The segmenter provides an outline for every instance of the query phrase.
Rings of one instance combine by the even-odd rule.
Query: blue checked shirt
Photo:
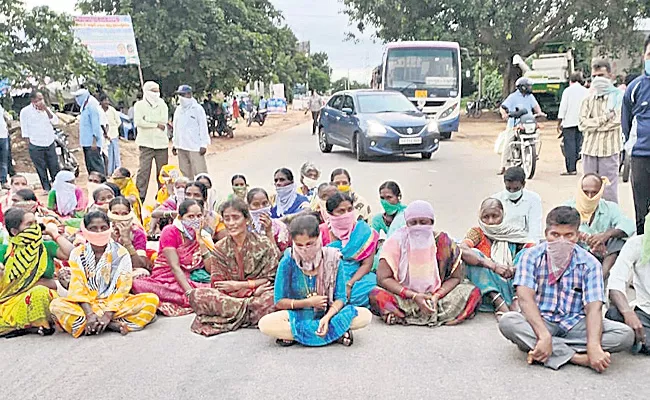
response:
[[[536,291],[536,300],[541,315],[546,321],[558,324],[566,333],[585,317],[584,309],[586,304],[597,301],[605,302],[604,285],[601,265],[594,256],[578,246],[575,247],[571,262],[560,279],[553,286],[549,282],[549,275],[550,267],[547,260],[547,243],[543,243],[524,252],[516,264],[515,286],[526,286]]]

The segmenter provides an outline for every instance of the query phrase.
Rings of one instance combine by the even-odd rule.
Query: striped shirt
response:
[[[550,269],[547,256],[547,243],[543,243],[525,251],[516,264],[516,273],[513,286],[523,286],[533,289],[536,293],[536,301],[541,315],[546,321],[558,324],[566,333],[585,317],[585,304],[598,301],[604,302],[605,298],[603,277],[601,265],[596,258],[585,250],[576,245],[573,254],[571,262],[559,280],[553,286],[549,282],[549,275]]]
[[[581,107],[578,128],[584,135],[582,154],[597,157],[608,157],[620,153],[622,146],[621,122],[620,109],[608,110],[608,95],[602,96],[591,95],[584,100]]]

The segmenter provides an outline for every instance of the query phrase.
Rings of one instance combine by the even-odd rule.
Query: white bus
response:
[[[461,66],[460,47],[457,42],[427,41],[390,42],[385,47],[382,64],[373,71],[371,86],[376,89],[398,91],[402,93],[429,118],[438,121],[439,130],[443,138],[450,138],[452,133],[458,131],[460,112],[461,90]]]

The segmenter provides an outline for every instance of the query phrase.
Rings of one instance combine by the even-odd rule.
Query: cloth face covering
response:
[[[588,223],[591,219],[594,213],[597,209],[600,201],[604,193],[605,186],[609,184],[608,178],[602,176],[602,183],[600,191],[592,198],[589,198],[584,192],[582,188],[582,179],[578,181],[578,185],[576,197],[576,208],[580,214],[582,223]]]
[[[84,238],[90,243],[95,246],[102,247],[107,245],[111,237],[112,233],[112,228],[101,232],[96,232],[88,231],[83,223],[81,225],[81,231]]]
[[[549,276],[549,282],[554,285],[561,277],[571,262],[573,251],[576,244],[563,238],[552,242],[548,242],[547,252],[550,271]]]
[[[347,243],[354,228],[356,224],[356,214],[353,212],[348,212],[344,214],[339,216],[329,215],[329,219],[328,222],[331,229],[335,236],[340,239],[343,243]]]
[[[395,215],[399,212],[407,208],[400,201],[396,204],[392,204],[387,201],[381,198],[380,202],[382,207],[387,215],[391,216]]]
[[[250,210],[251,217],[253,224],[253,231],[259,234],[264,234],[264,228],[262,224],[260,219],[262,215],[266,215],[270,217],[271,215],[271,207],[270,206],[255,210]]]
[[[284,216],[284,213],[291,208],[296,199],[298,195],[295,182],[283,187],[276,187],[277,197],[276,201],[277,209],[277,215]]]

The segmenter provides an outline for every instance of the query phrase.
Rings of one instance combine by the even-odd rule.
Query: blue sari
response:
[[[283,215],[278,214],[277,204],[272,206],[271,211],[271,219],[277,219],[296,214],[303,211],[302,205],[305,203],[309,204],[309,201],[307,197],[301,194],[297,194],[296,198],[292,204],[288,209],[284,211]]]
[[[332,247],[340,250],[342,255],[339,270],[339,274],[344,276],[345,282],[349,281],[358,270],[362,261],[369,257],[374,257],[377,246],[379,235],[365,221],[358,221],[352,233],[351,233],[349,242],[344,246],[340,240],[330,243],[327,247]],[[376,273],[370,272],[353,285],[349,305],[369,308],[369,293],[377,284]]]
[[[358,314],[356,308],[350,305],[345,305],[341,310],[331,318],[327,334],[323,337],[316,335],[320,320],[325,314],[325,310],[316,310],[312,308],[307,308],[295,310],[288,310],[292,334],[295,340],[306,346],[323,346],[334,342],[342,337],[350,328],[352,321]],[[279,264],[274,287],[274,299],[276,303],[282,299],[306,299],[309,290],[306,276],[299,267],[291,255],[291,249],[287,249]],[[347,304],[344,274],[339,273],[335,277],[334,301],[339,300]],[[327,293],[319,293],[319,295],[327,295]],[[327,251],[334,251],[331,249],[323,249]]]

